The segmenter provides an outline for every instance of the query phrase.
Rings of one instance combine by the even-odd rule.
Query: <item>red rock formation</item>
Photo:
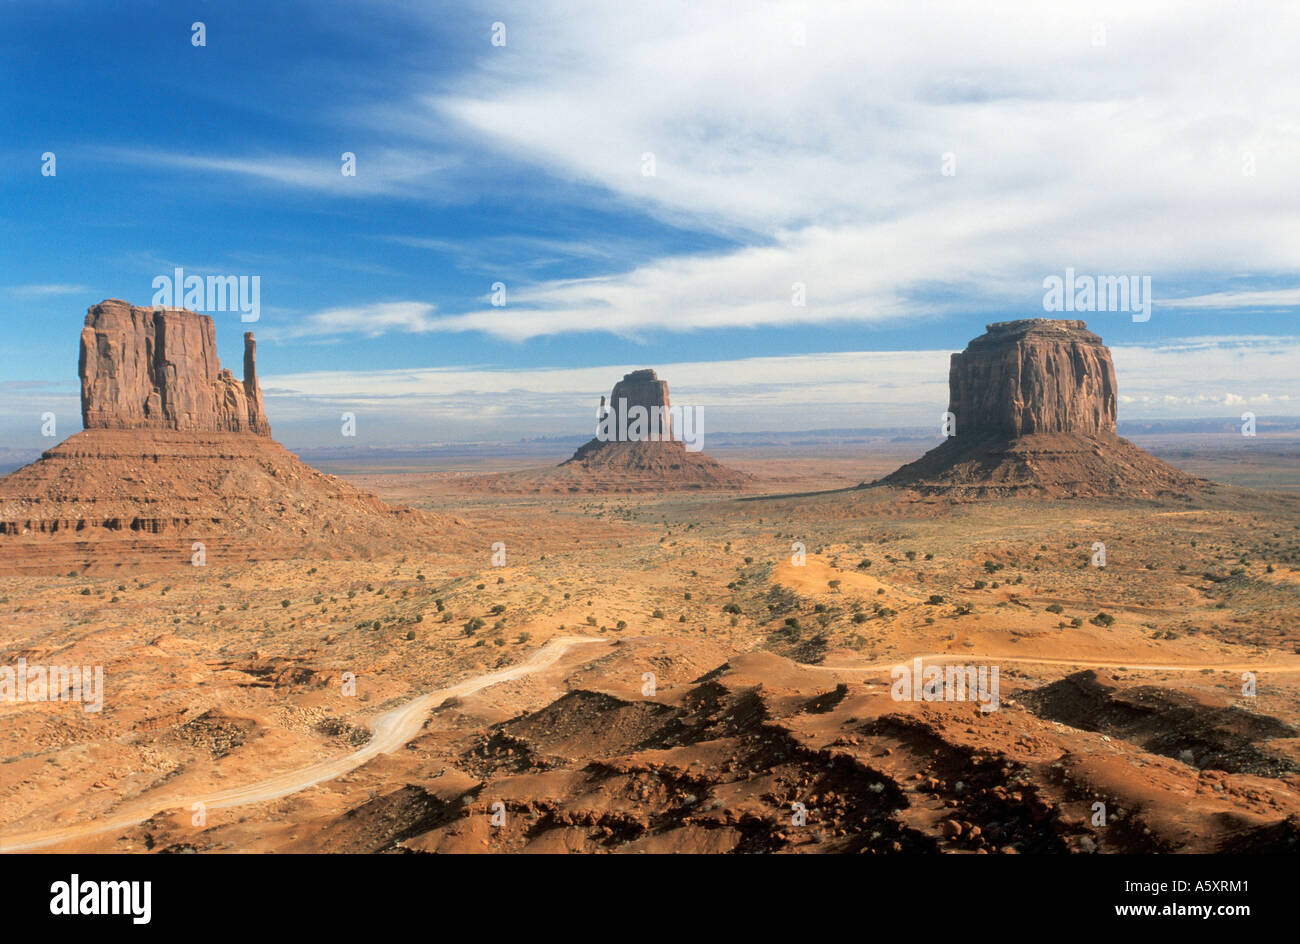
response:
[[[1024,434],[1066,432],[1088,435],[1116,430],[1116,377],[1110,354],[1099,336],[1086,330],[1084,321],[1031,319],[987,325],[987,333],[971,341],[964,352],[952,354],[950,372],[950,411],[956,416],[959,435],[1016,437]]]
[[[80,375],[83,425],[88,429],[102,428],[121,429],[146,428],[201,432],[244,432],[262,436],[271,435],[255,373],[255,343],[251,333],[245,333],[244,382],[239,382],[229,370],[222,370],[217,354],[214,323],[211,317],[182,309],[148,309],[110,298],[89,309],[81,336]]]
[[[629,373],[616,383],[611,393],[608,407],[615,413],[614,424],[618,429],[626,428],[629,419],[619,416],[620,412],[629,413],[636,407],[644,408],[648,416],[660,416],[656,439],[669,440],[673,439],[671,417],[668,412],[670,404],[667,382],[658,379],[654,369],[641,369]]]
[[[562,491],[649,491],[683,489],[734,489],[744,487],[752,477],[722,465],[701,452],[688,450],[683,442],[673,439],[668,384],[658,379],[654,369],[641,369],[629,373],[616,383],[611,393],[609,407],[613,414],[604,425],[616,433],[614,439],[594,438],[578,449],[572,457],[551,473],[542,487]],[[644,408],[650,432],[643,438],[630,433],[636,420],[635,407]],[[626,439],[618,438],[625,429],[630,432]]]
[[[651,368],[629,372],[615,384],[608,402],[601,397],[601,416],[607,408],[612,414],[599,425],[614,435],[594,437],[579,448],[572,457],[557,467],[479,476],[465,480],[464,487],[473,492],[536,493],[657,492],[679,490],[732,490],[747,487],[754,477],[723,465],[699,451],[688,450],[685,443],[673,438],[668,387]],[[657,434],[638,436],[633,432],[657,410],[660,424]],[[648,417],[637,425],[634,407],[643,407]],[[684,422],[679,434],[689,432]]]
[[[924,493],[966,497],[991,497],[1021,494],[1072,497],[1183,495],[1209,484],[1162,462],[1116,434],[1117,383],[1110,353],[1099,338],[1077,320],[1033,319],[992,324],[951,360],[949,410],[955,417],[956,435],[877,483],[912,488]]]
[[[84,430],[44,453],[39,460],[0,479],[0,573],[62,573],[89,568],[107,570],[128,564],[167,567],[192,566],[193,542],[203,542],[209,560],[230,562],[302,556],[367,556],[401,547],[446,546],[451,538],[447,520],[419,510],[393,507],[341,480],[311,468],[271,439],[256,375],[254,340],[246,333],[243,382],[219,366],[212,319],[186,310],[153,310],[110,299],[90,309],[81,338],[80,369]]]

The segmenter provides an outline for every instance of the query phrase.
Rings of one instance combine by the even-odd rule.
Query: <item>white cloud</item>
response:
[[[453,161],[441,154],[389,148],[374,148],[356,153],[355,176],[342,175],[342,152],[312,158],[284,155],[248,157],[213,157],[174,152],[106,147],[102,152],[116,160],[156,167],[250,177],[272,185],[326,192],[338,196],[370,196],[382,194],[417,195],[438,192],[438,174],[453,165]]]
[[[1296,275],[1293,208],[1300,202],[1300,122],[1296,120],[1297,72],[1276,67],[1292,58],[1300,7],[1254,4],[1248,16],[1233,2],[1093,3],[1084,8],[1038,0],[977,4],[755,3],[678,6],[538,3],[511,14],[511,44],[452,89],[420,98],[416,120],[441,129],[450,118],[499,151],[534,162],[559,177],[596,186],[673,222],[727,234],[747,245],[735,252],[653,260],[612,278],[545,283],[513,298],[511,318],[487,309],[441,319],[440,327],[522,338],[604,326],[615,332],[901,319],[947,311],[935,289],[1018,315],[1041,311],[1042,277],[1073,265],[1080,272],[1152,275],[1157,285],[1175,285],[1186,276]],[[799,309],[788,302],[792,281],[807,283],[809,304]],[[955,154],[957,175],[940,174],[944,153]],[[644,153],[655,154],[656,175],[642,176]],[[1104,26],[1105,45],[1094,45],[1094,27]],[[791,41],[801,24],[807,44]]]
[[[289,327],[264,329],[264,340],[303,337],[331,338],[343,335],[360,335],[373,338],[392,332],[407,333],[424,333],[434,330],[437,323],[433,317],[434,305],[418,302],[390,302],[330,309],[305,316]]]
[[[89,291],[88,287],[75,284],[31,284],[10,287],[9,290],[12,294],[24,297],[50,297],[83,293]]]
[[[1300,288],[1292,289],[1249,291],[1221,292],[1181,298],[1157,299],[1156,304],[1161,307],[1199,309],[1217,309],[1300,308]]]

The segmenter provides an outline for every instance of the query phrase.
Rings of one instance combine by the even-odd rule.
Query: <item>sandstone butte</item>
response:
[[[107,300],[89,309],[81,336],[79,369],[83,426],[87,429],[161,429],[202,432],[244,432],[270,437],[270,426],[266,419],[256,373],[256,347],[252,332],[244,333],[244,380],[237,381],[230,370],[221,368],[216,349],[215,328],[212,318],[181,309],[151,309],[135,307],[119,300]]]
[[[753,484],[754,477],[723,465],[699,451],[688,450],[672,424],[668,386],[651,368],[632,371],[615,384],[608,400],[602,396],[597,416],[611,414],[605,425],[615,432],[627,430],[630,436],[624,439],[592,438],[559,466],[477,476],[463,480],[462,486],[471,492],[560,494],[643,493],[689,490],[737,490]],[[661,411],[660,439],[632,439],[635,407]]]
[[[917,460],[873,484],[907,487],[924,493],[964,497],[1039,495],[1054,497],[1134,497],[1189,494],[1210,485],[1152,456],[1116,434],[1118,387],[1110,351],[1080,320],[1029,319],[991,324],[961,352],[952,354],[949,376],[949,410],[955,421],[955,434]]]
[[[559,470],[577,480],[587,479],[591,487],[610,490],[730,489],[742,488],[751,481],[752,476],[724,466],[700,451],[689,451],[683,441],[675,438],[669,409],[671,405],[667,382],[659,379],[654,369],[642,369],[628,373],[614,385],[608,403],[602,398],[600,413],[608,409],[612,415],[608,424],[614,430],[627,429],[633,422],[628,416],[637,407],[663,416],[658,439],[592,439],[578,449],[572,457],[560,465]]]
[[[79,368],[83,430],[43,454],[39,460],[0,479],[0,573],[43,573],[107,569],[143,559],[163,567],[191,564],[194,542],[202,542],[208,563],[316,556],[365,556],[403,546],[445,546],[451,522],[415,509],[394,507],[304,463],[272,439],[256,371],[256,347],[251,333],[244,336],[244,376],[241,382],[219,364],[213,318],[183,309],[154,310],[110,299],[89,308],[82,333]]]

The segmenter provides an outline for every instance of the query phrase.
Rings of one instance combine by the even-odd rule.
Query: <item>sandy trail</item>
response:
[[[419,697],[379,716],[371,725],[372,738],[357,751],[253,783],[204,795],[153,797],[135,802],[109,818],[54,829],[0,837],[0,853],[23,852],[136,825],[164,810],[186,808],[200,802],[208,809],[220,809],[279,799],[350,772],[379,755],[395,751],[419,733],[429,712],[450,698],[467,695],[499,683],[517,679],[553,665],[573,647],[590,644],[608,644],[609,640],[575,636],[554,637],[523,662]],[[982,656],[972,653],[932,653],[897,657],[886,661],[854,666],[805,665],[801,667],[835,673],[878,671],[917,660],[937,662],[958,661],[966,662],[991,661],[1082,668],[1120,668],[1150,671],[1239,671],[1300,673],[1300,663],[1198,663],[1164,664],[1004,656]]]
[[[0,853],[28,851],[73,839],[87,837],[139,824],[161,811],[179,808],[191,809],[194,803],[202,803],[208,809],[219,809],[275,800],[348,773],[377,756],[395,751],[419,733],[429,712],[450,698],[468,695],[494,685],[531,674],[553,665],[574,646],[597,643],[609,644],[607,640],[573,636],[552,638],[523,662],[419,697],[379,716],[371,725],[372,738],[355,752],[242,786],[202,795],[151,797],[131,804],[111,817],[61,828],[0,838]]]

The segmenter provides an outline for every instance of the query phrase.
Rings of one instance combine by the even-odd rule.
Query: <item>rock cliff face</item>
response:
[[[602,396],[600,414],[610,413],[599,424],[602,433],[581,446],[569,460],[554,468],[476,477],[466,483],[471,491],[559,493],[648,492],[683,490],[733,490],[748,487],[753,477],[723,465],[699,451],[691,450],[673,435],[690,436],[692,427],[683,419],[682,429],[673,430],[668,386],[651,368],[631,371],[615,384],[608,401]],[[657,417],[658,430],[650,426],[652,416]],[[647,411],[640,417],[637,407]]]
[[[239,432],[270,437],[255,370],[255,343],[251,333],[245,333],[244,380],[239,382],[230,371],[221,368],[216,349],[214,322],[210,317],[182,309],[159,310],[137,307],[113,298],[89,308],[82,333],[79,369],[83,425],[88,429],[162,429],[198,432]]]
[[[987,333],[971,341],[964,352],[952,354],[950,373],[950,411],[956,416],[958,434],[1010,438],[1028,434],[1065,432],[1087,435],[1116,431],[1116,377],[1110,354],[1099,336],[1086,330],[1086,323],[1076,320],[1029,319],[988,325]]]
[[[1025,495],[1080,497],[1184,495],[1210,484],[1170,466],[1116,435],[1117,382],[1110,354],[1100,338],[1078,320],[1033,319],[992,324],[951,360],[949,409],[955,418],[956,433],[918,459],[876,483],[915,489],[923,493],[975,498]]]
[[[670,404],[667,382],[658,379],[654,369],[640,369],[627,374],[613,387],[608,406],[615,414],[616,427],[620,429],[627,427],[627,417],[619,417],[620,412],[630,412],[636,407],[641,407],[647,411],[647,415],[662,417],[656,439],[672,440],[671,416],[668,411]]]
[[[270,437],[257,378],[253,337],[246,333],[243,382],[219,366],[212,319],[186,310],[151,310],[111,299],[90,308],[81,337],[80,371],[84,430],[44,453],[39,460],[0,479],[0,574],[114,570],[125,565],[153,568],[192,567],[196,542],[203,543],[208,561],[284,560],[307,556],[368,556],[401,547],[444,547],[457,542],[455,523],[423,511],[392,506],[338,478],[311,468]]]

